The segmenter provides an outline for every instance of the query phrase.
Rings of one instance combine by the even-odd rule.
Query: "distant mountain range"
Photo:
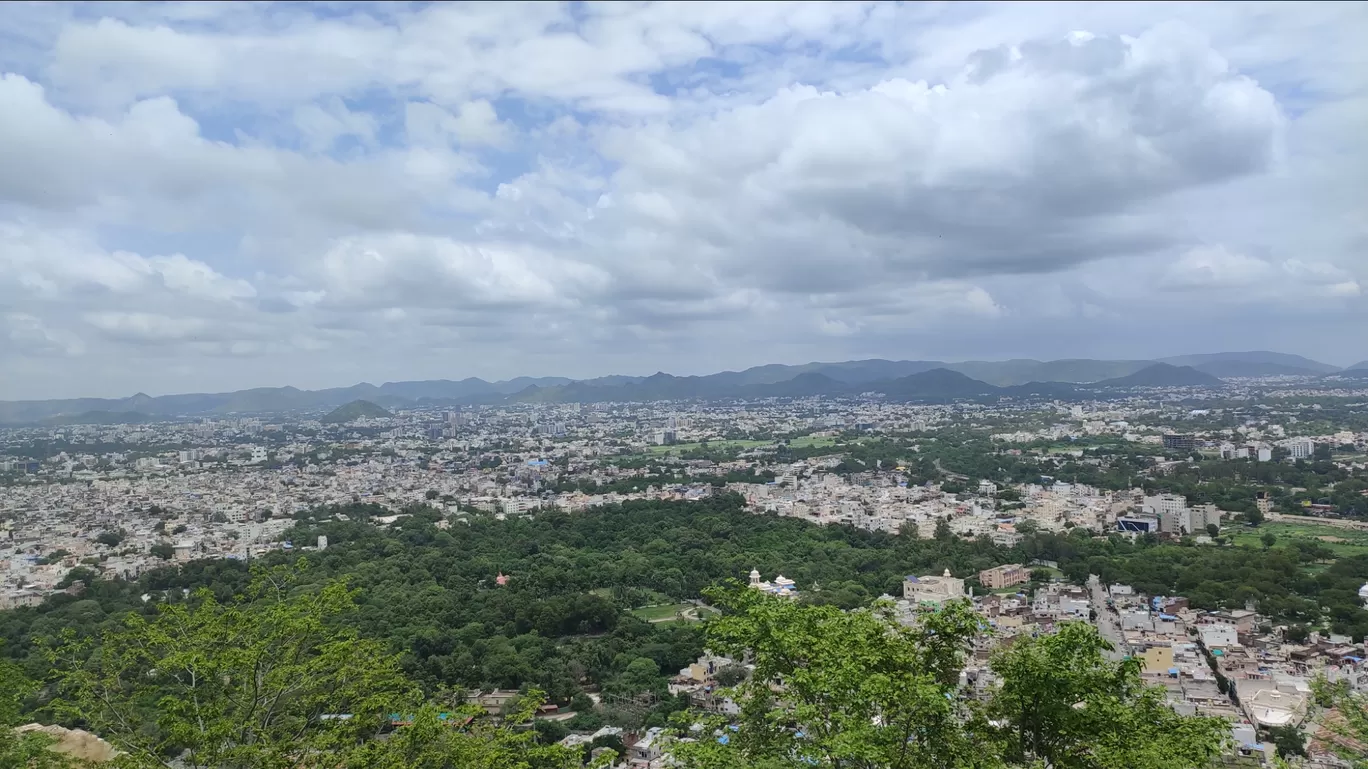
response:
[[[623,402],[686,399],[740,399],[854,395],[873,392],[891,399],[923,401],[1005,397],[1072,397],[1137,387],[1217,385],[1225,378],[1295,375],[1357,380],[1368,377],[1368,360],[1344,370],[1299,356],[1262,351],[1180,356],[1158,360],[1094,360],[1090,359],[978,361],[957,362],[867,360],[790,365],[772,364],[702,376],[673,376],[662,372],[649,376],[616,375],[580,380],[557,377],[522,377],[493,383],[479,378],[393,382],[308,391],[290,387],[152,397],[141,393],[125,399],[87,399],[0,402],[0,424],[31,424],[134,423],[170,417],[330,410],[360,400],[380,410],[423,405],[465,405],[510,403]]]
[[[1190,366],[1215,376],[1245,377],[1256,376],[1270,376],[1284,374],[1327,374],[1339,371],[1338,367],[1309,359],[1302,356],[1264,351],[1249,351],[1191,355],[1165,358],[1158,361],[1177,366]],[[1224,367],[1232,371],[1249,371],[1255,373],[1235,373],[1225,374],[1217,373]]]
[[[1128,375],[1106,380],[1093,384],[1097,386],[1111,388],[1155,387],[1162,386],[1217,386],[1223,383],[1221,379],[1198,368],[1184,365],[1174,365],[1160,362]]]

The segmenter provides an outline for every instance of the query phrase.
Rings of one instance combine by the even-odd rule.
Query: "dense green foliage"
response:
[[[24,721],[21,717],[23,699],[32,694],[36,687],[23,673],[17,665],[5,659],[0,659],[0,769],[55,769],[63,764],[48,748],[51,740],[43,735],[32,733],[19,736],[11,729]]]
[[[346,620],[365,637],[383,640],[403,657],[405,671],[433,691],[440,687],[538,687],[562,705],[585,687],[632,688],[633,662],[645,659],[667,675],[694,660],[702,651],[702,636],[694,624],[644,622],[627,611],[644,603],[697,598],[704,587],[758,568],[767,575],[782,573],[799,581],[817,601],[851,607],[898,589],[903,575],[952,568],[961,573],[999,564],[1007,554],[988,543],[918,540],[747,513],[732,494],[697,503],[632,503],[574,514],[544,513],[533,519],[499,521],[480,517],[439,530],[437,513],[421,509],[392,528],[379,528],[363,520],[374,509],[349,507],[351,521],[301,522],[291,536],[298,542],[328,534],[330,548],[305,554],[310,566],[303,581],[316,584],[345,575],[358,590],[359,610]],[[182,591],[207,587],[221,602],[242,591],[249,580],[245,564],[219,560],[153,570],[134,581],[94,582],[81,597],[58,595],[39,608],[0,613],[0,637],[10,638],[12,652],[25,657],[38,639],[55,637],[66,627],[86,636],[128,612],[155,617],[157,604],[184,602]],[[497,587],[495,579],[500,572],[510,577],[507,587]]]
[[[479,708],[430,700],[401,671],[398,655],[387,653],[380,642],[364,639],[340,619],[355,611],[355,593],[339,580],[317,585],[299,583],[303,570],[283,567],[257,569],[243,594],[222,603],[207,588],[195,592],[182,604],[163,604],[153,618],[131,615],[87,638],[72,638],[48,653],[55,712],[100,734],[121,752],[115,764],[132,769],[325,769],[389,767],[563,769],[581,766],[579,751],[536,744],[535,731],[515,729],[528,723],[541,695],[532,691],[519,709],[498,724],[489,722]],[[391,739],[375,739],[394,729]]]
[[[1067,623],[1056,636],[1021,638],[995,655],[991,666],[1003,685],[980,699],[960,683],[960,674],[981,622],[965,602],[948,604],[909,627],[898,623],[884,606],[852,613],[789,602],[742,589],[713,594],[730,611],[708,626],[709,648],[754,662],[754,675],[730,691],[741,712],[731,725],[715,719],[719,739],[699,741],[679,748],[687,766],[714,769],[749,767],[843,767],[849,769],[996,769],[1043,766],[1065,769],[1189,769],[1207,764],[1223,750],[1230,737],[1224,719],[1181,717],[1167,705],[1165,691],[1143,686],[1137,661],[1107,662],[1102,653],[1109,648],[1090,624]]]
[[[866,605],[881,594],[899,594],[903,575],[937,573],[947,568],[964,577],[1000,563],[1053,560],[1070,579],[1082,582],[1090,572],[1151,594],[1186,595],[1198,609],[1241,608],[1251,599],[1276,621],[1362,636],[1368,632],[1368,617],[1355,592],[1368,576],[1368,557],[1343,558],[1327,565],[1328,551],[1306,542],[1280,543],[1271,548],[1201,546],[1035,533],[1012,549],[949,536],[921,539],[751,514],[733,494],[696,502],[637,502],[573,513],[544,512],[533,518],[500,521],[478,515],[439,529],[440,514],[421,507],[392,527],[376,527],[365,519],[382,510],[361,505],[303,515],[291,537],[302,542],[326,533],[330,548],[306,553],[306,585],[346,577],[357,592],[358,609],[345,620],[364,638],[375,639],[400,656],[404,672],[430,692],[445,688],[539,688],[562,707],[586,689],[646,691],[640,672],[649,661],[660,680],[694,660],[704,648],[699,626],[683,622],[649,623],[629,612],[639,605],[696,600],[709,585],[759,569],[768,579],[780,573],[797,581],[807,602],[847,608]],[[0,634],[6,653],[27,663],[30,675],[41,675],[43,662],[32,655],[37,643],[69,629],[83,637],[119,623],[126,613],[155,618],[158,605],[186,602],[184,591],[206,588],[221,602],[245,590],[250,578],[245,563],[210,560],[156,569],[131,582],[88,580],[83,595],[55,595],[39,607],[0,612]],[[666,703],[647,723],[659,723],[678,703]],[[510,577],[504,588],[495,583],[500,572]],[[323,520],[346,511],[348,521]]]
[[[441,697],[448,704],[468,687],[537,690],[580,713],[570,726],[590,729],[614,713],[593,712],[584,690],[625,697],[648,693],[659,698],[655,710],[634,717],[658,725],[689,703],[664,695],[665,676],[695,660],[706,644],[743,644],[744,638],[724,633],[753,607],[733,602],[734,615],[710,625],[711,641],[698,623],[645,621],[629,611],[641,605],[696,601],[709,587],[758,569],[768,578],[780,573],[797,581],[804,594],[793,619],[810,649],[841,646],[873,627],[843,625],[844,609],[867,605],[883,593],[897,594],[903,575],[951,571],[963,577],[999,563],[1051,560],[1075,582],[1093,573],[1148,593],[1188,596],[1196,608],[1238,608],[1253,600],[1276,622],[1368,634],[1368,613],[1358,605],[1356,589],[1368,576],[1368,556],[1341,558],[1313,542],[1278,542],[1271,547],[1214,546],[1035,532],[1014,548],[955,538],[941,522],[934,538],[922,539],[750,513],[736,495],[721,493],[700,502],[635,502],[573,513],[543,512],[531,518],[501,520],[468,512],[453,520],[422,506],[388,527],[369,522],[385,510],[362,504],[302,514],[288,537],[301,542],[328,535],[328,550],[269,555],[257,567],[281,566],[297,557],[306,567],[272,598],[241,561],[202,561],[156,569],[133,581],[97,580],[90,571],[72,573],[87,584],[82,595],[56,594],[39,607],[0,612],[0,652],[21,663],[0,668],[10,678],[49,679],[54,658],[42,653],[42,643],[68,642],[60,659],[67,700],[17,695],[0,715],[13,720],[26,711],[88,723],[119,734],[114,711],[90,710],[93,693],[105,691],[104,702],[134,703],[145,757],[193,746],[195,735],[148,716],[154,695],[175,683],[164,679],[137,681],[133,691],[107,688],[119,670],[195,660],[209,671],[231,671],[294,643],[320,680],[342,670],[370,671],[368,695],[411,701],[423,729],[438,728],[419,699]],[[985,724],[1008,719],[1009,688],[994,710],[938,711],[946,682],[932,672],[950,664],[928,650],[924,634],[908,648],[879,651],[854,662],[871,665],[884,652],[922,676],[900,706],[919,723],[981,731],[936,738],[938,749],[904,766],[940,766],[964,739],[965,766],[978,766],[972,746],[991,738],[1001,761],[1028,761],[1046,746],[1015,743]],[[1154,707],[1125,670],[1094,667],[1091,655],[1064,666],[1093,677],[1045,683],[1104,692],[1103,704],[1124,701],[1132,713]],[[863,671],[860,697],[869,697],[827,739],[890,747],[888,735],[854,731],[860,714],[894,705]],[[1001,661],[1001,670],[1066,653],[1043,642]],[[1122,745],[1095,744],[1090,755],[1105,749],[1140,766],[1167,767]],[[318,642],[298,639],[295,615],[311,605]],[[410,765],[372,745],[365,755],[377,765]],[[792,741],[787,722],[771,724],[773,741]],[[549,742],[563,731],[549,723],[531,734]],[[211,700],[231,692],[240,675],[230,672]],[[1092,654],[1089,639],[1072,639],[1069,653]],[[223,743],[217,733],[201,740],[203,751]],[[939,631],[947,639],[967,630],[948,625]],[[1110,724],[1124,715],[1098,705]],[[166,716],[189,721],[192,713],[169,709]],[[1163,725],[1167,713],[1156,711],[1144,718]],[[485,740],[497,743],[509,735],[490,732]],[[732,670],[727,680],[742,681],[743,671]],[[353,732],[346,744],[368,744]],[[1071,766],[1062,753],[1053,765]]]

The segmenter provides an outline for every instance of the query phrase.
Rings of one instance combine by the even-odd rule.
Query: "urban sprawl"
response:
[[[132,580],[149,570],[199,559],[255,559],[273,551],[327,549],[326,537],[306,542],[286,539],[299,516],[363,503],[385,510],[369,522],[384,527],[422,506],[442,513],[441,527],[459,526],[476,517],[534,517],[553,509],[572,513],[629,500],[698,500],[729,491],[742,496],[750,512],[928,539],[951,536],[1013,547],[1035,531],[1091,538],[1155,538],[1214,548],[1289,542],[1325,550],[1326,559],[1368,551],[1368,390],[1304,388],[1293,381],[1208,388],[1156,388],[1098,401],[900,403],[881,398],[803,398],[738,401],[411,407],[385,411],[371,404],[352,404],[334,412],[214,416],[140,424],[15,426],[0,432],[0,609],[38,606],[56,594],[83,589],[67,575],[81,567],[104,579]],[[1310,682],[1319,675],[1368,692],[1368,656],[1363,637],[1337,631],[1330,620],[1295,627],[1262,614],[1258,599],[1217,610],[1195,607],[1187,595],[1151,595],[1099,575],[1064,571],[1050,558],[1026,558],[973,573],[908,574],[890,602],[905,619],[949,600],[968,599],[987,622],[963,678],[966,687],[992,687],[993,675],[984,662],[993,648],[1019,634],[1047,634],[1066,621],[1093,622],[1120,655],[1137,658],[1148,682],[1165,687],[1178,711],[1226,717],[1239,753],[1256,761],[1274,760],[1267,730],[1291,727],[1308,737],[1312,764],[1340,765],[1317,741]],[[566,744],[586,743],[606,733],[623,734],[630,767],[667,766],[670,746],[659,728],[630,734],[610,725],[597,732],[567,736]],[[707,655],[674,675],[669,686],[724,714],[734,703],[711,697],[715,673],[733,662]],[[734,576],[754,588],[797,601],[818,587],[756,570]],[[1325,482],[1296,486],[1258,479],[1258,467],[1309,468]],[[471,695],[493,710],[501,703],[499,691]],[[1223,467],[1254,467],[1228,482]],[[1368,583],[1358,597],[1368,607]]]

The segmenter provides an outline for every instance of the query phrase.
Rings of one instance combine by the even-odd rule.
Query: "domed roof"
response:
[[[1368,599],[1368,583],[1366,583],[1359,589],[1358,594],[1360,598]]]

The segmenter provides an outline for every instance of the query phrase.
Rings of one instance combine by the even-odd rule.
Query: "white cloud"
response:
[[[84,352],[85,346],[82,340],[74,334],[49,328],[40,318],[26,313],[11,312],[3,316],[5,334],[3,338],[4,344],[0,344],[0,356],[4,355],[7,347],[13,352],[23,356],[43,356],[54,355],[77,356]]]
[[[1338,356],[1357,343],[1344,333],[1365,321],[1367,157],[1358,129],[1368,111],[1367,13],[1354,4],[1056,5],[1043,4],[711,3],[562,5],[542,3],[343,6],[192,4],[0,7],[0,363],[25,381],[0,386],[0,398],[96,380],[115,390],[149,389],[138,377],[165,374],[169,389],[219,389],[256,383],[345,384],[350,379],[600,373],[662,369],[689,373],[792,358],[1142,355],[1176,327],[1192,342],[1229,343],[1213,329],[1239,329],[1241,347],[1267,347],[1287,333],[1295,352]],[[1191,312],[1209,318],[1207,337],[1193,337],[1186,324]],[[1142,313],[1152,323],[1139,335],[1127,321]]]
[[[489,308],[519,306],[535,306],[547,309],[573,301],[584,292],[602,289],[608,278],[602,271],[515,244],[472,244],[400,233],[338,240],[323,256],[320,264],[321,280],[327,302],[336,307],[459,307]]]
[[[341,138],[354,137],[368,147],[375,143],[378,127],[376,118],[368,113],[352,111],[336,96],[327,99],[323,104],[307,104],[297,107],[293,114],[293,122],[300,134],[305,147],[314,152],[326,152],[332,149]]]
[[[474,100],[461,105],[454,113],[436,104],[429,102],[410,102],[405,105],[405,125],[407,136],[411,144],[424,147],[448,147],[453,144],[460,146],[505,146],[510,138],[511,128],[500,121],[493,106],[487,100]]]
[[[1310,297],[1333,298],[1352,298],[1361,295],[1361,285],[1349,272],[1330,263],[1291,259],[1275,262],[1232,251],[1222,245],[1195,247],[1171,263],[1164,272],[1160,285],[1164,288],[1201,292],[1205,300],[1248,301],[1303,301]]]
[[[180,254],[146,257],[126,251],[106,252],[87,239],[70,233],[51,233],[20,225],[0,222],[0,292],[8,288],[23,297],[38,299],[65,299],[76,293],[96,288],[117,295],[141,294],[148,291],[164,290],[167,294],[197,300],[228,301],[253,297],[256,291],[248,281],[224,276],[206,264]]]
[[[17,74],[0,78],[0,163],[8,172],[0,177],[0,199],[47,210],[97,210],[108,207],[121,225],[134,224],[150,229],[214,229],[225,225],[270,233],[312,224],[331,228],[389,225],[413,220],[415,211],[434,195],[452,196],[451,186],[478,166],[456,152],[428,153],[395,148],[344,162],[325,157],[308,157],[284,149],[251,143],[236,144],[204,138],[196,121],[182,112],[176,102],[165,96],[138,101],[120,115],[109,119],[71,114],[50,104],[42,87]],[[332,140],[366,122],[349,113],[345,124],[340,117]],[[313,138],[321,142],[331,129],[320,129]]]

